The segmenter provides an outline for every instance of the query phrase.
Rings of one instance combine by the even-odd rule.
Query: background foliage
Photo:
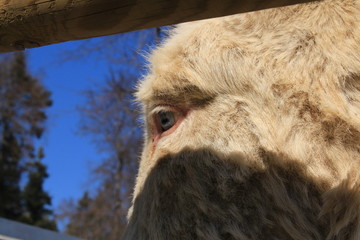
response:
[[[58,57],[60,61],[70,61],[94,55],[107,61],[110,70],[101,83],[83,92],[87,100],[85,104],[78,107],[82,117],[79,127],[79,133],[92,138],[94,144],[103,157],[97,161],[91,170],[90,184],[79,199],[67,199],[60,205],[56,218],[60,223],[61,229],[68,234],[89,240],[111,240],[120,239],[127,222],[126,216],[129,209],[142,146],[142,124],[139,118],[139,109],[133,97],[137,82],[147,70],[145,57],[146,53],[164,38],[167,28],[157,28],[83,41],[76,50],[65,51]],[[58,230],[51,208],[51,196],[43,189],[44,181],[48,176],[47,169],[42,160],[46,151],[38,143],[45,130],[46,111],[52,104],[50,92],[43,86],[40,80],[31,75],[27,69],[27,59],[23,52],[0,56],[0,211],[0,217],[6,218],[53,230]],[[74,79],[78,81],[84,81],[84,79]]]
[[[126,216],[131,200],[142,144],[142,131],[139,119],[139,110],[134,100],[133,95],[138,79],[146,72],[144,54],[166,35],[166,30],[158,28],[106,37],[99,43],[93,44],[91,40],[80,46],[75,55],[64,53],[64,59],[68,59],[85,57],[89,54],[96,54],[100,57],[106,58],[109,64],[109,72],[102,85],[97,86],[84,92],[87,98],[87,103],[79,108],[83,117],[80,127],[83,134],[91,136],[99,151],[103,152],[108,157],[102,158],[92,170],[92,174],[94,185],[84,192],[83,197],[77,201],[67,200],[62,204],[59,217],[67,222],[66,233],[86,239],[107,240],[120,239],[127,222]]]
[[[36,140],[40,138],[44,131],[44,125],[46,118],[45,110],[53,104],[50,98],[50,92],[46,90],[39,80],[31,75],[27,70],[25,53],[19,51],[18,53],[2,55],[0,61],[0,217],[6,218],[23,222],[48,229],[56,230],[56,225],[52,217],[52,211],[48,208],[51,204],[51,198],[43,189],[43,185],[44,179],[48,177],[45,166],[41,161],[44,155],[42,147],[36,147]],[[26,182],[24,187],[21,186],[21,182],[24,178]]]

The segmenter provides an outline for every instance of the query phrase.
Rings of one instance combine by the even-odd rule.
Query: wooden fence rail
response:
[[[19,50],[72,40],[76,40],[119,33],[189,21],[221,16],[275,7],[307,2],[312,0],[0,0],[0,52],[6,52]]]

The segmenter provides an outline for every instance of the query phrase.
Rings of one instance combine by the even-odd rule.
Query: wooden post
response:
[[[312,0],[0,0],[0,52],[5,52],[26,49],[56,43],[107,35],[183,22],[227,15],[306,2]]]

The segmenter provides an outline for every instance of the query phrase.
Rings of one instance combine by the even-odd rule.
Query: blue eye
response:
[[[175,125],[176,121],[176,117],[174,112],[170,111],[165,111],[163,110],[158,112],[158,123],[162,131],[164,132],[171,128]]]

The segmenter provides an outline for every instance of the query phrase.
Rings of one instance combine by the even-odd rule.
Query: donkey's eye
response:
[[[171,134],[179,127],[182,121],[186,118],[188,111],[188,110],[177,107],[162,105],[160,105],[153,109],[153,110],[150,114],[152,117],[150,125],[151,133],[153,140],[154,141]]]
[[[162,132],[164,132],[168,130],[174,126],[176,122],[176,117],[174,112],[170,111],[162,110],[157,113],[157,123]]]

